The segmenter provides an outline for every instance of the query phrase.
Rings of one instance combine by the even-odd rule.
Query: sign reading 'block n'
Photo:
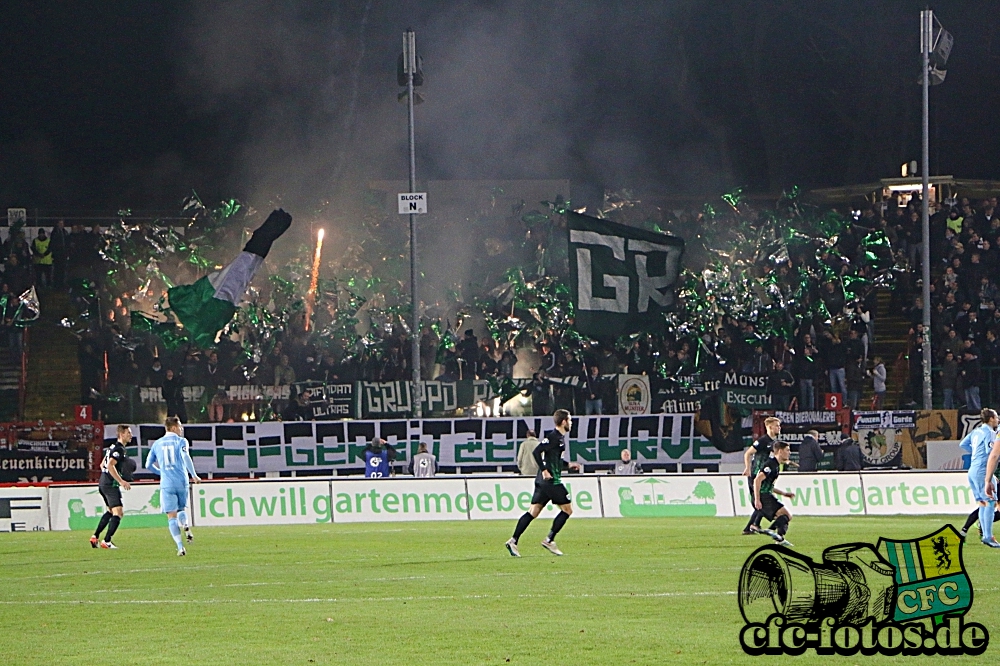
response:
[[[398,193],[398,214],[427,214],[427,193]]]

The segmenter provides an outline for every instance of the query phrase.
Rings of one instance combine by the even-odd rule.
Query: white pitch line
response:
[[[258,567],[258,564],[212,564],[206,565],[185,566],[178,569],[178,567],[160,567],[140,568],[121,570],[94,570],[18,577],[7,579],[11,581],[45,579],[112,574],[117,575],[135,573],[144,573],[164,571],[213,569],[221,568],[244,567]]]
[[[561,595],[543,594],[493,595],[449,595],[337,598],[309,598],[287,599],[266,598],[245,600],[239,599],[177,599],[97,600],[93,599],[69,600],[0,601],[0,605],[146,605],[171,604],[231,604],[252,603],[257,604],[280,603],[325,603],[388,602],[411,601],[481,599],[526,598],[552,598],[559,595],[565,598],[649,598],[711,596],[735,596],[735,591],[706,592],[615,593],[611,594],[567,594]]]

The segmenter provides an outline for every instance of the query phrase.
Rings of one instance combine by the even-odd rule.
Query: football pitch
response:
[[[745,656],[738,643],[742,621],[736,594],[741,567],[752,551],[770,540],[739,535],[746,518],[574,519],[570,520],[557,540],[566,556],[556,558],[538,545],[552,521],[539,518],[521,539],[522,558],[511,558],[503,547],[514,522],[498,521],[199,528],[185,558],[179,558],[166,528],[129,529],[127,518],[116,536],[118,551],[91,550],[85,532],[48,532],[0,534],[0,658],[4,664],[692,664],[761,663],[775,658]],[[797,551],[818,561],[824,548],[843,543],[918,538],[936,531],[956,517],[797,517],[788,534]],[[974,603],[966,619],[983,624],[1000,642],[1000,555],[970,539],[963,556],[974,590]],[[914,657],[819,656],[810,650],[795,660],[800,663],[901,663]],[[925,663],[979,662],[997,649],[993,646],[981,657],[933,657]]]

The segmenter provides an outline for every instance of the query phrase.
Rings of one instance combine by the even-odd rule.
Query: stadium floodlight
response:
[[[929,179],[929,87],[944,82],[946,75],[945,65],[950,55],[954,42],[952,35],[945,30],[929,8],[921,12],[920,42],[921,48],[922,122],[922,159],[921,163],[922,187],[922,287],[924,335],[922,343],[923,369],[923,409],[932,410],[931,349],[930,260],[929,203],[930,190]]]
[[[408,112],[409,192],[415,192],[415,149],[414,104],[419,102],[413,88],[423,84],[423,76],[416,48],[415,32],[408,28],[403,34],[403,47],[399,62],[400,66],[397,72],[397,82],[406,86],[405,94]],[[418,294],[417,249],[417,235],[416,216],[411,212],[409,216],[409,241],[411,284],[411,314],[412,318],[411,335],[411,367],[413,418],[422,418],[423,385],[421,381],[420,344],[420,302]]]
[[[944,82],[947,74],[947,70],[939,69],[933,64],[928,70],[929,84],[931,86],[939,85]]]
[[[929,56],[932,64],[936,67],[942,68],[946,65],[954,43],[954,38],[934,17],[936,32],[933,36],[933,43],[932,43]]]

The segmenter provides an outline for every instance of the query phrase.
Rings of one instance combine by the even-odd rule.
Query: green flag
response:
[[[662,313],[674,304],[674,287],[678,278],[685,241],[680,238],[647,231],[575,213],[568,212],[570,282],[576,315],[575,325],[578,331],[587,335],[609,337],[658,328],[663,324]]]
[[[229,264],[222,269],[201,278],[193,284],[174,287],[168,290],[169,306],[194,342],[204,349],[212,346],[220,330],[230,322],[253,277],[267,256],[273,242],[289,228],[292,218],[280,208],[271,213],[267,219],[253,234],[241,253]]]

